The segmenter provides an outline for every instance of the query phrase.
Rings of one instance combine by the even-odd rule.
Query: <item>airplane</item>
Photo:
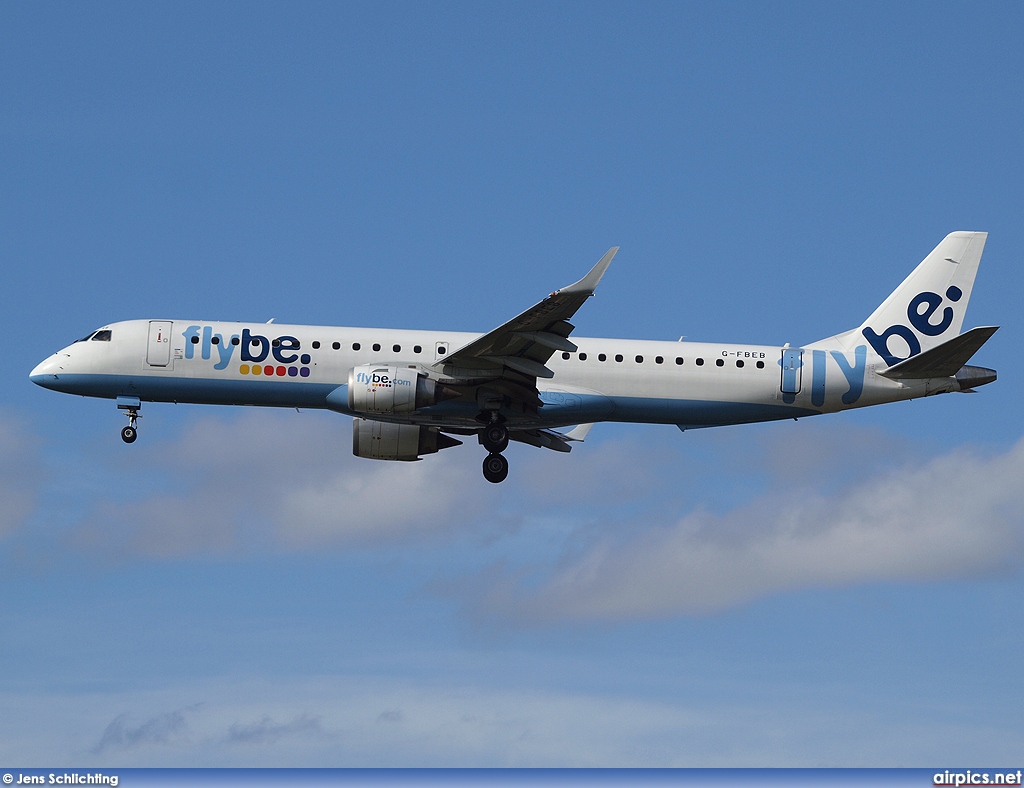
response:
[[[132,320],[105,325],[49,357],[30,372],[32,382],[55,391],[114,400],[130,421],[120,432],[125,443],[134,443],[142,402],[161,402],[329,409],[353,417],[353,454],[363,458],[413,462],[475,436],[486,451],[482,475],[494,484],[507,478],[509,466],[503,454],[510,440],[566,453],[599,421],[671,424],[682,430],[798,418],[950,392],[970,392],[997,379],[996,370],[966,364],[999,327],[961,328],[988,233],[955,231],[946,237],[859,327],[800,347],[572,337],[572,318],[594,291],[619,248],[611,248],[582,280],[557,291],[487,334],[432,331],[160,319]]]

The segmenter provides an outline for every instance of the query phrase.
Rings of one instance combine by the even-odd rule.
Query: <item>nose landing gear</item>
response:
[[[117,398],[117,405],[118,409],[125,411],[130,423],[121,430],[121,437],[124,442],[128,444],[134,443],[138,436],[137,429],[137,422],[141,405],[140,399],[136,397],[127,397],[121,396]]]

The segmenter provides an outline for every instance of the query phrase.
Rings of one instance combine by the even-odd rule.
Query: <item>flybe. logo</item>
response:
[[[309,354],[295,352],[300,350],[300,341],[295,337],[286,335],[270,338],[250,332],[248,328],[244,328],[240,336],[236,334],[227,338],[213,331],[213,327],[193,325],[186,328],[182,335],[185,339],[184,357],[189,360],[195,357],[197,348],[202,359],[211,359],[215,350],[218,357],[213,369],[222,370],[227,368],[237,347],[239,351],[239,373],[270,376],[309,377],[311,358]]]
[[[386,373],[382,371],[375,371],[371,373],[361,372],[356,374],[355,379],[357,383],[361,383],[371,387],[382,388],[389,388],[395,386],[412,386],[411,381],[391,377]]]
[[[879,335],[870,327],[865,327],[862,333],[876,352],[889,366],[921,353],[921,344],[917,336],[910,327],[900,324],[893,324]],[[950,305],[943,308],[938,322],[932,322],[933,317],[943,302],[943,297],[936,293],[925,291],[915,296],[908,305],[907,316],[910,325],[924,336],[933,337],[941,335],[950,327],[954,319],[954,310]],[[893,354],[889,347],[889,341],[894,336],[898,336],[906,342],[910,352],[906,357],[901,358]],[[958,302],[963,294],[961,289],[951,285],[944,294],[952,302]]]

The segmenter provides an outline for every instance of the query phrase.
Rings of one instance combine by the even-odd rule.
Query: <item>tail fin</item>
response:
[[[859,328],[833,338],[846,348],[865,343],[888,367],[936,347],[960,334],[975,278],[987,237],[986,232],[955,232],[948,235],[914,270]]]

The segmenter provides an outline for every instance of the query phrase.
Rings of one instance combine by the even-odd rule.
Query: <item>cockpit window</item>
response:
[[[76,339],[74,344],[91,340],[98,341],[111,341],[111,329],[102,329],[100,330],[95,330],[77,340]]]

